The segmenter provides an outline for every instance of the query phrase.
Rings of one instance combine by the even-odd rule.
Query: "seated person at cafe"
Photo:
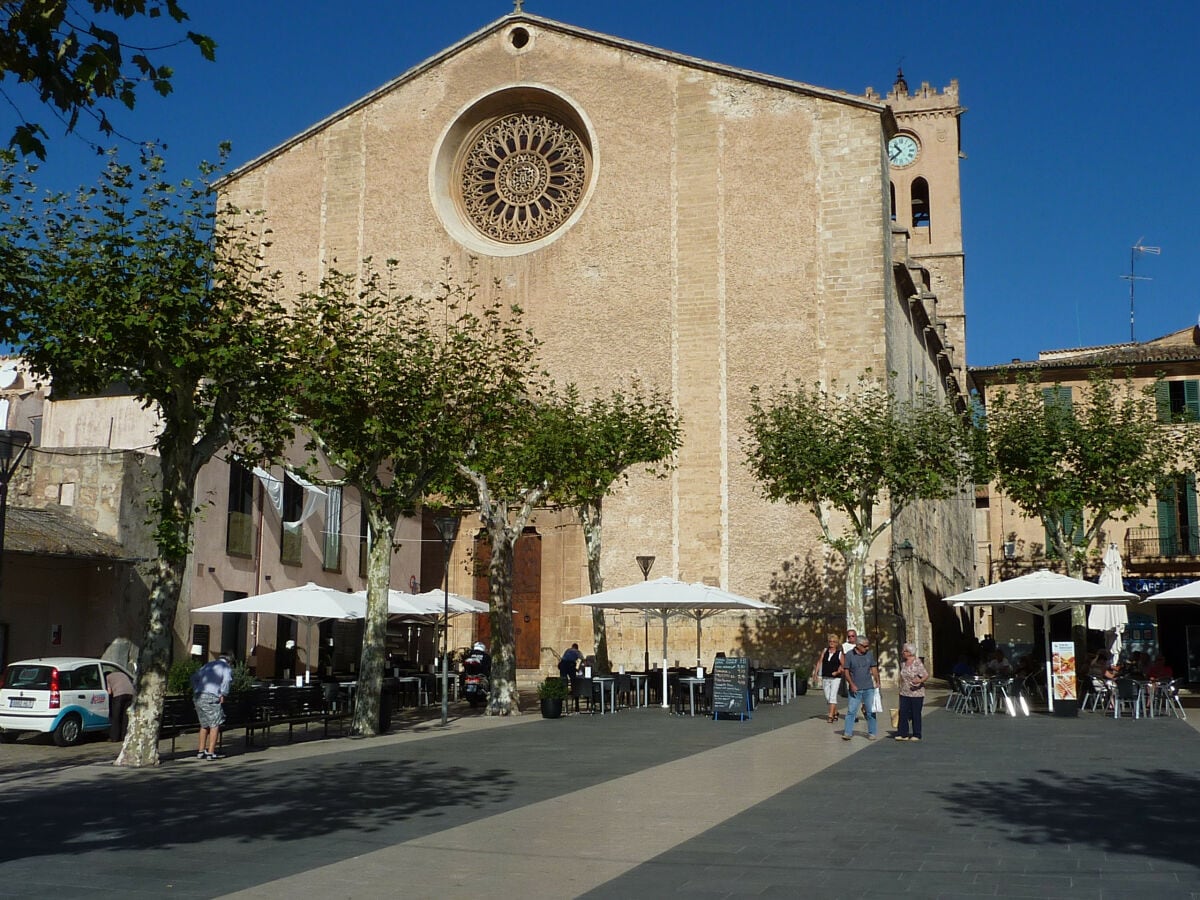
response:
[[[1156,657],[1152,663],[1146,668],[1145,673],[1148,678],[1156,680],[1168,680],[1173,678],[1173,670],[1164,657],[1160,652]]]
[[[1012,671],[1011,667],[1002,650],[997,649],[992,652],[985,666],[985,674],[992,676],[1006,676],[1010,675]]]
[[[952,669],[952,674],[965,677],[975,675],[976,673],[974,668],[971,664],[967,655],[964,654],[959,656],[957,661]]]
[[[1027,677],[1038,673],[1039,669],[1034,660],[1031,654],[1024,654],[1018,659],[1017,664],[1014,670],[1014,675],[1021,677]]]

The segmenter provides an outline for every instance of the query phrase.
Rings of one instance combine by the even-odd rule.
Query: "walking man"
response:
[[[868,726],[867,740],[874,740],[877,733],[877,721],[874,709],[874,699],[879,686],[879,672],[877,660],[870,648],[870,640],[865,636],[859,636],[853,651],[844,656],[844,673],[846,678],[849,701],[843,740],[848,741],[852,738],[855,719],[860,705]]]
[[[215,760],[222,758],[216,751],[221,726],[225,720],[223,705],[230,691],[232,682],[232,668],[227,654],[223,654],[216,659],[202,666],[192,677],[193,698],[200,726],[197,759]]]

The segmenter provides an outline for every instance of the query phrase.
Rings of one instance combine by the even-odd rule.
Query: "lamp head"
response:
[[[655,561],[656,557],[652,555],[640,555],[635,557],[637,563],[643,574],[644,578],[648,578],[649,573]]]

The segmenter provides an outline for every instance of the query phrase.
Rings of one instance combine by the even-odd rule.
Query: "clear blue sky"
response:
[[[1003,3],[804,2],[785,0],[735,3],[712,0],[526,0],[527,12],[698,57],[858,94],[869,84],[884,94],[901,62],[912,89],[925,80],[939,89],[957,77],[965,107],[962,173],[967,271],[968,365],[984,365],[1034,357],[1039,349],[1128,341],[1130,247],[1140,239],[1163,252],[1139,259],[1138,273],[1153,278],[1136,285],[1136,337],[1143,341],[1196,323],[1200,306],[1194,263],[1200,259],[1197,76],[1200,65],[1200,3],[1190,0],[1150,2],[1009,0]],[[181,0],[196,29],[218,41],[217,63],[205,63],[187,47],[169,55],[177,70],[175,94],[165,100],[146,94],[134,114],[114,115],[119,128],[131,137],[165,139],[176,176],[187,174],[198,159],[215,157],[218,141],[232,140],[235,164],[246,162],[513,9],[510,0],[444,0],[435,3],[295,0]],[[51,128],[51,158],[44,179],[59,188],[93,181],[100,163],[79,142]],[[12,113],[0,108],[0,127],[7,136]]]

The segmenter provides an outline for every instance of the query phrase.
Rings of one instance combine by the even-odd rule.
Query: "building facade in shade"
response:
[[[1200,419],[1200,327],[1192,326],[1147,342],[1042,351],[1036,360],[970,369],[985,401],[999,389],[1012,388],[1020,377],[1040,373],[1041,387],[1048,401],[1069,407],[1082,398],[1090,377],[1099,371],[1123,380],[1128,372],[1137,388],[1156,390],[1156,413],[1161,427],[1195,428]],[[1195,471],[1187,471],[1163,480],[1156,500],[1127,521],[1109,521],[1099,539],[1097,552],[1089,559],[1086,577],[1095,581],[1102,567],[1103,549],[1115,543],[1123,559],[1125,589],[1145,597],[1200,579],[1200,536]],[[977,583],[988,583],[1044,567],[1066,571],[1048,550],[1049,540],[1040,519],[1030,517],[992,486],[978,489],[977,504],[986,527],[980,531],[977,560]],[[1164,653],[1176,676],[1200,682],[1200,608],[1192,603],[1131,604],[1123,652]],[[991,632],[1013,657],[1041,646],[1040,622],[1024,614],[1009,611],[1003,615],[977,622],[979,634]],[[1060,614],[1052,623],[1053,638],[1070,640],[1070,614]],[[1087,527],[1089,511],[1082,510],[1079,534]]]
[[[722,650],[780,663],[812,659],[826,630],[844,626],[839,557],[822,544],[810,511],[765,501],[746,464],[743,446],[751,385],[769,392],[792,381],[852,384],[862,373],[894,373],[899,393],[930,385],[962,401],[965,392],[957,86],[911,95],[900,80],[888,96],[854,95],[706,62],[517,12],[500,19],[230,174],[220,186],[224,201],[267,214],[270,267],[316,280],[334,268],[354,271],[365,258],[392,259],[413,292],[430,292],[446,261],[461,278],[475,265],[480,284],[499,283],[505,298],[521,305],[556,380],[602,394],[633,377],[670,393],[685,433],[674,471],[662,481],[638,473],[606,503],[603,572],[608,587],[642,579],[634,557],[654,555],[653,574],[706,582],[783,605],[768,626],[728,615],[706,627],[702,658]],[[899,629],[930,653],[930,617],[939,596],[966,588],[972,576],[972,508],[967,498],[911,508],[876,548],[872,628],[894,637]],[[589,591],[581,529],[571,511],[540,513],[523,541],[517,624],[520,668],[547,670],[562,647],[592,642],[588,612],[564,612],[559,602]],[[614,662],[640,664],[644,642],[642,618],[613,613],[609,623]],[[455,548],[451,589],[472,595],[475,523],[468,521]],[[674,628],[668,662],[694,663],[695,634]],[[907,540],[914,550],[899,563],[891,548]]]

